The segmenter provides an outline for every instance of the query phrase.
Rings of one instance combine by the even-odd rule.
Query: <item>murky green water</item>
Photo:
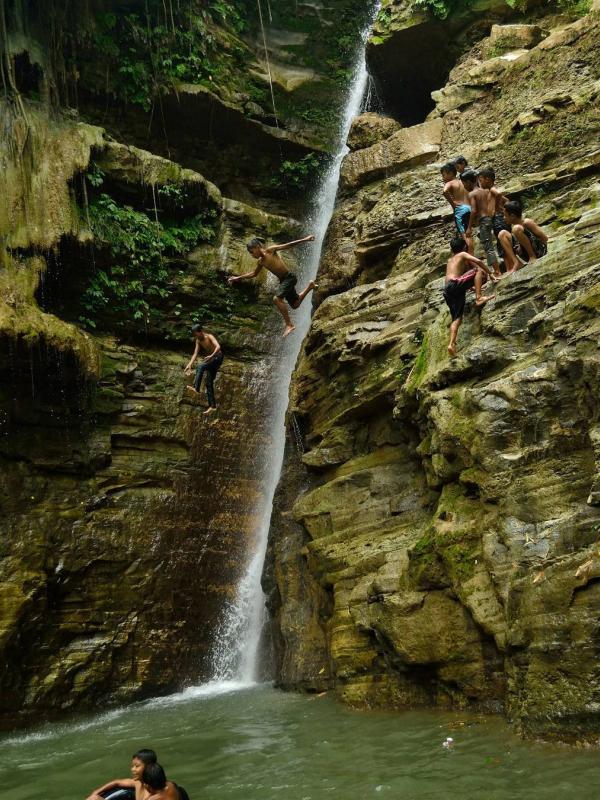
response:
[[[263,687],[209,696],[200,690],[66,723],[48,724],[32,732],[4,735],[0,740],[0,797],[15,800],[77,800],[110,777],[128,775],[129,756],[142,745],[156,749],[168,775],[188,789],[192,800],[300,800],[383,798],[410,800],[481,800],[525,798],[532,800],[569,800],[579,795],[593,798],[600,789],[600,753],[520,742],[500,720],[455,714],[413,712],[400,714],[349,711],[327,698],[309,698],[285,694]],[[449,735],[455,741],[450,751],[442,744]]]

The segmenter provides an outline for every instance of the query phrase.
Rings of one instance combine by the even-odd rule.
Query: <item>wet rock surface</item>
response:
[[[207,35],[196,49],[187,8],[168,4],[173,17],[161,25],[162,3],[89,2],[84,10],[52,1],[33,8],[9,1],[5,7],[8,36],[0,45],[6,93],[1,102],[0,167],[0,616],[0,723],[171,692],[211,676],[214,637],[254,544],[271,436],[271,383],[277,380],[281,325],[272,310],[274,279],[228,288],[227,276],[255,268],[244,244],[255,235],[280,241],[305,235],[306,191],[291,183],[285,169],[317,170],[337,128],[341,70],[352,52],[338,48],[338,39],[359,27],[365,9],[348,0],[357,12],[331,31],[331,9],[281,2],[275,10],[266,49],[274,64],[276,112],[273,106],[259,21],[245,3],[188,6]],[[219,413],[205,419],[205,397],[191,395],[183,369],[191,354],[190,325],[200,320],[222,343],[226,358],[215,384]],[[168,64],[149,63],[163,41],[168,41]],[[292,14],[294,31],[286,30],[280,20]],[[131,34],[119,40],[123,19]],[[308,35],[326,25],[320,38]],[[142,52],[147,36],[152,52]],[[285,262],[297,266],[292,252]]]
[[[483,38],[451,72],[433,116],[441,127],[435,164],[407,165],[399,172],[393,162],[345,186],[328,232],[313,320],[293,381],[289,422],[301,435],[289,440],[286,468],[271,528],[271,562],[265,579],[275,616],[279,682],[287,687],[330,688],[352,705],[474,707],[503,712],[528,736],[596,741],[600,731],[596,578],[600,529],[598,478],[599,319],[598,314],[600,244],[597,121],[596,87],[599,73],[597,10],[579,20],[536,17],[508,32],[495,28],[496,43],[522,50],[500,66]],[[479,310],[469,298],[455,360],[447,355],[449,315],[441,294],[448,242],[454,231],[449,207],[441,201],[440,164],[461,152],[476,166],[494,165],[499,187],[525,203],[526,214],[542,225],[550,237],[548,255],[495,285],[495,299]],[[457,86],[477,88],[466,104],[445,103]],[[346,175],[360,156],[383,146],[381,142],[347,156]],[[513,128],[513,121],[522,113],[536,113],[535,124]],[[300,618],[307,635],[300,637],[293,621]],[[391,136],[412,135],[410,127]]]

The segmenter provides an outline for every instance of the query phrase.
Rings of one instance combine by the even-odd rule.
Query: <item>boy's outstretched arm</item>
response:
[[[467,262],[485,270],[490,276],[495,277],[492,269],[484,262],[480,259],[468,253],[463,253],[463,256]]]
[[[196,342],[193,354],[190,360],[184,369],[184,373],[188,374],[190,373],[199,353],[199,346],[200,348],[199,342]]]
[[[466,252],[462,253],[464,259],[469,263],[475,266],[483,268],[487,270],[487,265],[480,259]]]
[[[228,284],[231,285],[237,282],[244,280],[252,279],[257,277],[263,267],[259,264],[255,269],[250,272],[235,276],[230,276],[228,279]]]
[[[546,244],[548,240],[548,236],[544,232],[540,226],[531,219],[525,219],[524,222],[525,226],[538,238],[545,244]]]
[[[309,236],[283,244],[277,245],[273,245],[267,248],[266,247],[266,252],[272,253],[288,249],[297,245],[311,241],[314,241],[315,237],[314,235],[309,235]]]
[[[106,792],[114,788],[136,788],[136,781],[132,779],[119,779],[108,782],[91,793],[86,800],[95,800],[98,798],[102,799],[101,797],[102,793]]]

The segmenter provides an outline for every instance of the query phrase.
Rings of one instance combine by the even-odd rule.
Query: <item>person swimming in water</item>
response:
[[[257,237],[251,240],[247,245],[247,250],[258,262],[256,268],[250,272],[236,276],[232,276],[228,279],[229,285],[257,277],[263,267],[280,279],[280,285],[279,290],[274,297],[273,301],[285,321],[284,338],[294,331],[295,327],[292,323],[287,305],[296,310],[306,297],[316,286],[315,281],[310,281],[301,293],[296,293],[297,276],[287,268],[279,253],[285,250],[306,242],[314,241],[314,234],[301,239],[289,242],[284,244],[265,247],[265,240]]]
[[[141,777],[142,785],[146,793],[145,800],[172,800],[172,794],[164,770],[160,764],[156,763],[146,765]],[[182,796],[178,794],[177,800]]]
[[[110,800],[112,795],[117,800],[125,800],[129,796],[120,790],[130,790],[130,795],[135,796],[135,800],[147,800],[151,795],[143,783],[143,775],[146,768],[157,764],[157,754],[151,749],[141,749],[132,756],[130,768],[132,777],[112,780],[92,792],[86,800]],[[164,791],[167,793],[163,795],[166,800],[186,800],[188,793],[171,781],[166,781]]]

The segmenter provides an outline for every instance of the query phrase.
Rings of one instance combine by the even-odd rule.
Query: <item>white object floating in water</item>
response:
[[[448,749],[452,748],[454,743],[454,741],[452,737],[447,737],[445,741],[442,744],[442,746]]]

